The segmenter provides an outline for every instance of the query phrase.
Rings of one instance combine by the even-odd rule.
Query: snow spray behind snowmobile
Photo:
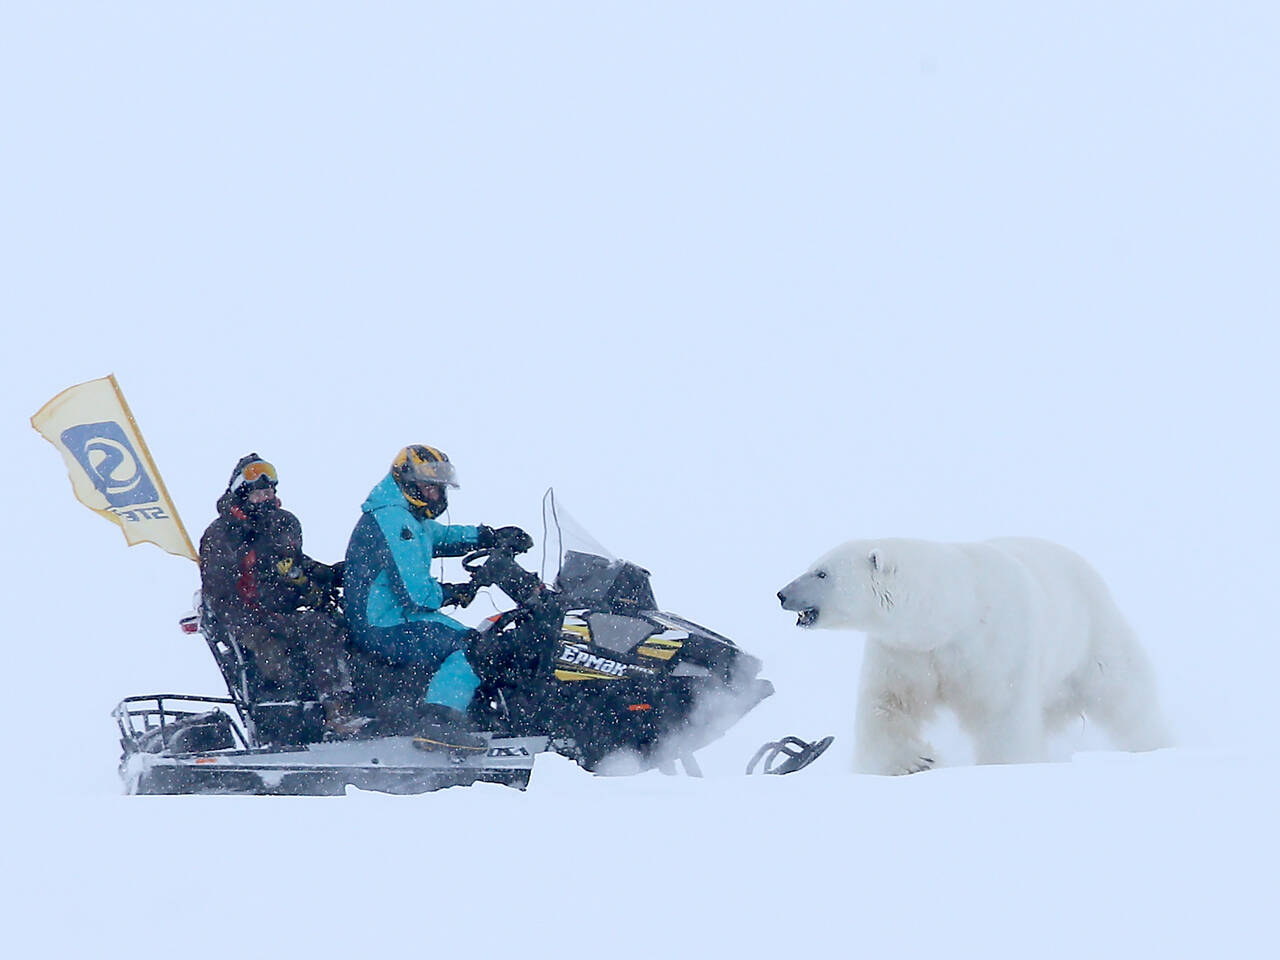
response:
[[[483,742],[470,749],[443,749],[415,735],[415,711],[422,691],[366,672],[362,686],[380,693],[365,709],[375,717],[362,736],[326,741],[321,706],[305,692],[294,700],[259,696],[251,660],[222,626],[198,615],[184,620],[184,629],[203,633],[228,685],[230,698],[197,698],[162,695],[130,698],[115,708],[124,750],[120,771],[128,793],[234,793],[341,794],[348,785],[394,793],[415,793],[481,781],[525,788],[537,753],[555,751],[596,773],[623,774],[655,768],[673,773],[678,760],[689,774],[698,775],[694,752],[717,738],[774,691],[771,682],[758,676],[762,663],[727,638],[679,616],[658,610],[645,569],[612,557],[579,530],[565,536],[566,522],[550,498],[558,564],[553,584],[521,566],[509,549],[476,550],[461,561],[476,587],[498,586],[516,605],[485,622],[467,654],[482,682],[468,710]],[[825,750],[831,738],[811,744],[792,737],[762,747],[750,765],[772,750],[763,772],[787,774],[808,764]],[[353,654],[353,669],[376,672],[379,667]],[[771,762],[780,750],[788,758],[775,768]]]

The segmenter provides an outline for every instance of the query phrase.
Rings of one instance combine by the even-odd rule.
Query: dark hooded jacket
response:
[[[302,528],[296,516],[282,508],[275,497],[261,504],[249,504],[245,487],[232,491],[231,484],[242,468],[258,457],[251,455],[241,460],[217,503],[218,516],[205,531],[200,541],[200,566],[203,600],[215,616],[229,626],[257,623],[294,612],[301,606],[318,606],[330,593],[335,578],[333,569],[306,556],[302,550]]]

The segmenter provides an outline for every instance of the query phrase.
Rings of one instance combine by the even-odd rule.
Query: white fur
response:
[[[930,768],[938,758],[920,732],[939,706],[949,707],[973,742],[978,763],[1033,762],[1047,760],[1046,736],[1082,715],[1099,724],[1122,750],[1150,750],[1169,744],[1149,663],[1099,575],[1085,560],[1063,547],[1040,539],[1011,538],[975,543],[950,544],[900,539],[847,542],[824,556],[778,594],[786,609],[817,611],[809,626],[862,631],[867,637],[857,706],[855,768],[862,772],[900,775]]]

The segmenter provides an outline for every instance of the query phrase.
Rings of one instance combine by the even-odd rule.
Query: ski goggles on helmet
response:
[[[232,483],[230,489],[234,491],[245,485],[255,486],[259,485],[259,481],[264,480],[271,485],[275,486],[278,482],[277,472],[273,465],[267,461],[259,460],[246,465],[240,472]]]

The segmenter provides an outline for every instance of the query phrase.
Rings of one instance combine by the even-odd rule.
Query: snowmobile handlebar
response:
[[[497,586],[518,604],[524,605],[543,589],[541,577],[516,563],[513,550],[500,546],[473,551],[463,557],[461,563],[464,570],[470,575],[472,584],[477,587]]]

